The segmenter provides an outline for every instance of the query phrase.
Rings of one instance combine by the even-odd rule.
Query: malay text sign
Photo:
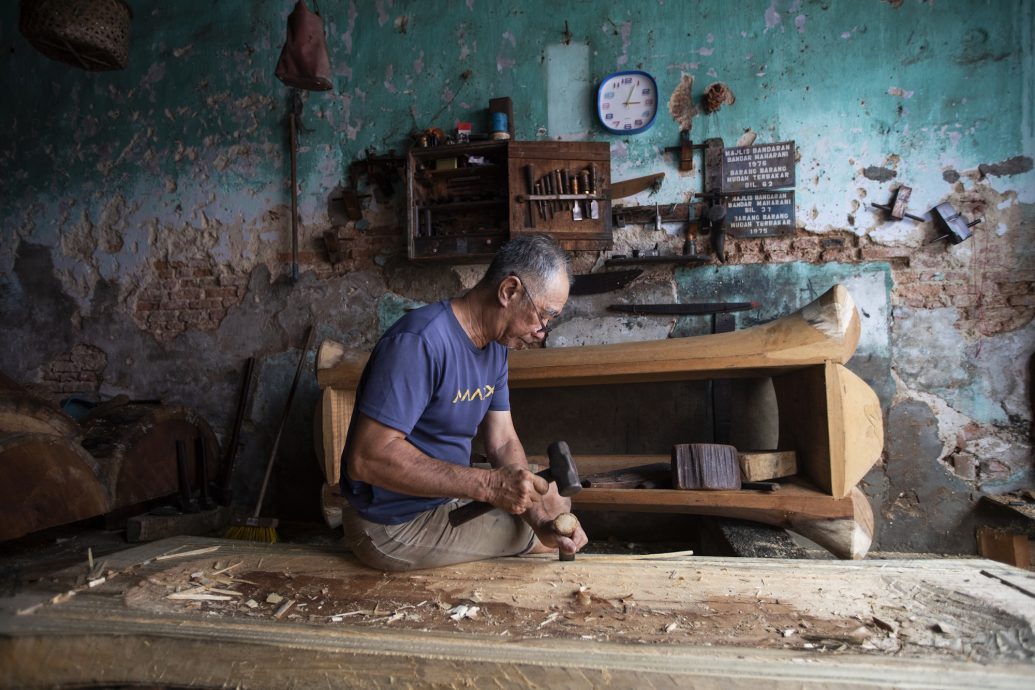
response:
[[[774,190],[733,194],[726,198],[727,208],[726,221],[730,234],[739,238],[777,236],[793,233],[795,225],[795,200],[793,191],[778,191]]]
[[[795,149],[793,141],[761,145],[723,148],[721,190],[722,193],[794,187],[795,182]]]

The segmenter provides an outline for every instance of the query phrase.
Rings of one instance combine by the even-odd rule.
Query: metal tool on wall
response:
[[[904,185],[897,188],[891,205],[871,203],[871,206],[888,212],[891,217],[896,220],[908,218],[917,222],[928,222],[933,221],[940,234],[934,239],[925,244],[930,244],[946,238],[953,244],[958,244],[971,237],[970,228],[984,221],[983,217],[968,222],[962,216],[949,202],[944,202],[937,205],[925,216],[921,217],[906,212],[907,203],[911,195],[911,188]]]
[[[710,233],[712,249],[719,261],[725,262],[724,246],[725,242],[725,223],[727,208],[720,197],[712,197],[702,219],[702,230]]]
[[[526,178],[526,182],[528,194],[531,196],[536,194],[536,185],[534,177],[534,166],[529,164],[524,166],[524,170]],[[534,208],[535,202],[529,200],[528,205],[528,212],[529,226],[535,228],[536,226]]]
[[[601,272],[575,275],[569,294],[573,296],[578,295],[597,294],[621,289],[643,273],[642,269],[632,269],[621,271]]]
[[[526,194],[518,194],[515,198],[516,202],[522,204],[529,203],[529,227],[536,228],[536,223],[533,208],[538,210],[538,217],[544,221],[552,221],[558,216],[566,218],[570,215],[571,221],[600,220],[599,201],[607,199],[595,192],[598,186],[595,167],[591,164],[580,170],[558,169],[544,171],[539,179],[535,179],[533,165],[524,166]]]

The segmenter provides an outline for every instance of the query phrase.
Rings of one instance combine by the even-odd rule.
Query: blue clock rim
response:
[[[657,103],[658,97],[658,92],[657,83],[653,76],[646,72],[641,70],[623,70],[614,72],[609,74],[599,82],[596,98],[596,113],[598,121],[605,130],[611,134],[620,136],[638,134],[650,128],[655,120],[657,115],[659,104]],[[607,126],[602,116],[600,106],[601,92],[610,79],[619,76],[626,76],[628,75],[638,75],[646,77],[653,84],[655,95],[655,109],[649,121],[643,126],[639,128],[626,130],[616,130]]]

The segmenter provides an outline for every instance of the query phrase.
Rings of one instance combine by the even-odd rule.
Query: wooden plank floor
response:
[[[33,688],[92,683],[284,688],[339,687],[702,687],[706,688],[811,687],[1030,687],[1035,668],[1035,575],[983,559],[855,562],[693,558],[582,556],[570,564],[547,558],[505,559],[412,573],[384,574],[364,568],[344,553],[321,548],[182,537],[135,548],[107,557],[104,582],[88,586],[84,566],[72,568],[0,602],[0,686]],[[156,556],[213,547],[208,553],[156,561]],[[224,597],[210,600],[168,598],[185,594]]]

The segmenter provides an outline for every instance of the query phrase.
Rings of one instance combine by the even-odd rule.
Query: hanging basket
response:
[[[90,71],[124,69],[128,64],[129,30],[132,11],[124,0],[20,0],[20,31],[34,47],[49,58]]]

